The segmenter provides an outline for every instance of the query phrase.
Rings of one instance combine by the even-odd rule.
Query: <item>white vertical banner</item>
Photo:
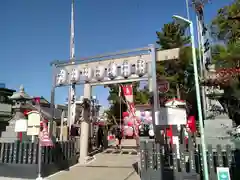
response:
[[[120,102],[120,120],[119,124],[121,131],[122,129],[122,125],[121,127],[122,123],[122,106],[121,101],[122,103],[121,95],[121,91],[122,93],[121,88],[122,88],[120,84],[119,86],[119,94],[118,94]]]
[[[121,85],[119,85],[119,92],[118,96],[121,97]]]
[[[207,72],[209,69],[209,64],[210,66],[212,62],[212,58],[210,44],[210,34],[209,30],[204,22],[204,2],[197,0],[193,0],[195,6],[195,10],[197,15],[198,35],[200,43],[199,43],[201,48],[202,54],[201,52],[202,57],[201,68],[201,74],[205,77]],[[207,111],[210,107],[209,106],[211,99],[210,101],[208,97],[206,97],[206,91],[210,91],[208,87],[202,87],[202,95],[204,115],[207,116]]]
[[[208,68],[212,61],[211,50],[210,46],[211,42],[209,29],[205,23],[204,22],[204,10],[203,12],[204,4],[203,6],[202,2],[199,2],[195,4],[195,6],[198,18],[199,24],[199,29],[201,44],[203,59],[203,68],[204,70],[208,70]]]

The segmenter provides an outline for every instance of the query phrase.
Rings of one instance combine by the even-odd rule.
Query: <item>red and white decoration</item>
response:
[[[133,103],[133,90],[132,85],[122,85],[122,87],[121,85],[122,89],[125,99],[126,99],[127,103]]]
[[[43,127],[43,128],[42,132],[41,130],[39,134],[40,144],[42,146],[53,146],[53,143],[50,137],[49,136],[48,130],[47,126],[46,121],[42,121],[41,123]]]
[[[141,124],[152,124],[152,113],[149,111],[141,111],[143,112],[139,111],[136,111],[136,115],[141,122]]]
[[[129,126],[124,126],[124,128],[123,132],[124,136],[132,137],[134,135],[134,131],[133,127]]]
[[[137,117],[136,118],[136,113],[135,106],[133,100],[133,90],[132,85],[122,85],[121,88],[127,104],[129,116],[128,120],[125,116],[124,124],[128,126],[127,130],[126,128],[124,128],[124,132],[126,132],[126,134],[131,134],[136,136],[134,137],[138,137],[139,135],[139,126],[140,124]]]

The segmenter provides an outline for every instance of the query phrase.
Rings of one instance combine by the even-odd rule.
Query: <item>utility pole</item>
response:
[[[71,128],[71,126],[74,122],[75,118],[75,109],[76,91],[75,84],[71,84],[70,88],[69,86],[68,103],[68,127]],[[70,61],[73,65],[75,62],[75,50],[74,33],[74,0],[72,0],[71,9],[71,20],[70,37]]]

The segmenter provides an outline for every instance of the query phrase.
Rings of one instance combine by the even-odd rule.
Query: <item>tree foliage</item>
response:
[[[161,49],[170,49],[182,47],[190,43],[190,37],[188,36],[186,36],[186,27],[182,27],[174,22],[170,22],[172,23],[164,24],[164,25],[160,32],[158,31],[156,32],[158,41],[157,39],[156,43],[159,44]]]
[[[213,19],[212,24],[212,30],[213,34],[217,40],[217,42],[224,42],[215,44],[212,48],[212,55],[214,62],[215,63],[217,67],[239,67],[240,65],[240,53],[239,55],[240,49],[240,0],[234,0],[231,4],[219,9],[217,14],[215,18]],[[233,84],[239,84],[238,78],[237,81],[235,79]],[[232,88],[236,89],[237,85],[233,85]],[[231,86],[230,89],[226,90],[226,92],[230,92]]]
[[[191,89],[192,84],[189,78],[191,78],[192,73],[191,58],[192,53],[191,52],[191,47],[187,46],[190,44],[190,37],[186,35],[187,27],[183,27],[178,24],[174,22],[170,22],[170,23],[164,25],[160,32],[156,32],[158,40],[157,39],[156,43],[159,44],[161,50],[177,48],[181,48],[180,49],[179,59],[176,60],[166,61],[157,65],[157,75],[158,79],[165,79],[169,81],[170,83],[170,87],[171,87],[169,92],[168,95],[172,96],[176,96],[176,92],[178,87],[180,91],[188,91],[190,87]]]
[[[233,0],[232,3],[219,9],[217,14],[215,18],[213,19],[212,24],[212,33],[214,38],[216,38],[217,42],[212,48],[212,55],[214,62],[217,67],[226,68],[239,68],[240,64],[240,53],[239,55],[240,49],[240,0]],[[236,107],[233,104],[229,106],[228,101],[233,98],[239,99],[240,95],[240,80],[238,75],[234,78],[230,76],[228,77],[227,84],[222,84],[220,85],[224,92],[223,96],[218,100],[227,107]],[[231,119],[238,121],[239,117],[239,109],[235,110],[231,109],[233,110],[228,110]]]
[[[236,40],[235,43],[227,44],[228,45],[216,44],[215,47],[214,45],[212,49],[213,57],[212,55],[215,65],[216,63],[217,67],[239,67],[240,65],[240,40]]]
[[[230,43],[234,43],[238,40],[240,39],[240,0],[234,0],[231,4],[219,9],[216,17],[213,19],[212,24],[212,33],[215,38],[217,38],[217,40],[223,41],[228,44]]]

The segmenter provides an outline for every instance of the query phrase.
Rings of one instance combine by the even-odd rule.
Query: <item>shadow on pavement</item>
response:
[[[114,168],[125,169],[132,168],[132,166],[113,166],[99,165],[87,165],[83,167],[99,168]]]

